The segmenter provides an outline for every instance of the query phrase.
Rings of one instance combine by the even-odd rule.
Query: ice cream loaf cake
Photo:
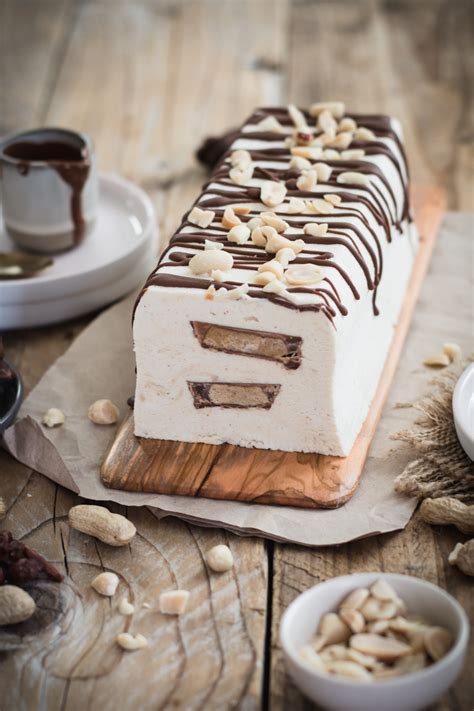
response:
[[[407,167],[399,122],[387,116],[347,114],[342,102],[317,103],[304,111],[295,107],[257,109],[243,125],[170,242],[137,301],[133,329],[137,371],[135,406],[135,434],[142,437],[191,442],[228,443],[249,447],[347,456],[365,419],[388,352],[417,248],[417,234],[410,216]]]

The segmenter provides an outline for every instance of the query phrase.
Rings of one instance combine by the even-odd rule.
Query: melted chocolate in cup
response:
[[[75,132],[59,129],[39,129],[11,137],[4,143],[1,155],[4,176],[2,187],[6,226],[11,237],[21,246],[41,252],[60,251],[78,245],[84,237],[88,228],[93,222],[97,197],[97,178],[94,170],[92,143],[87,137]],[[51,176],[52,171],[69,190],[64,191]],[[24,211],[19,203],[18,192],[22,195]]]

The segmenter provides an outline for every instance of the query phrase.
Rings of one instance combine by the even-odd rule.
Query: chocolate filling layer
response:
[[[193,398],[194,404],[197,409],[208,407],[241,408],[257,408],[270,409],[281,387],[279,384],[230,383],[204,382],[188,382],[188,386]]]
[[[302,353],[301,355],[302,338],[283,334],[276,334],[271,332],[222,326],[203,322],[193,321],[191,323],[195,335],[202,347],[230,354],[236,354],[266,359],[281,363],[288,369],[296,369],[301,365]]]

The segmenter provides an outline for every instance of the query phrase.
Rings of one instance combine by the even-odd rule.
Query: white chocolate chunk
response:
[[[205,229],[213,222],[215,216],[215,212],[208,210],[203,210],[196,205],[191,211],[188,216],[188,220],[190,223]]]

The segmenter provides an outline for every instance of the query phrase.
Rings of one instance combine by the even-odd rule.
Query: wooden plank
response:
[[[101,468],[102,481],[107,487],[132,491],[221,499],[312,508],[335,508],[347,502],[355,491],[362,475],[368,450],[373,439],[396,368],[434,245],[445,201],[443,191],[428,188],[414,191],[415,218],[422,239],[390,350],[371,408],[349,457],[339,457],[243,448],[227,444],[215,445],[152,440],[134,437],[132,414],[124,421]]]
[[[129,548],[111,550],[78,533],[70,532],[65,522],[67,510],[80,499],[1,454],[2,492],[9,511],[4,525],[70,572],[59,596],[55,585],[41,583],[41,613],[30,635],[9,642],[15,649],[0,660],[0,693],[4,707],[45,709],[162,708],[258,708],[261,694],[267,584],[267,560],[264,542],[256,539],[242,539],[218,530],[199,529],[172,520],[157,521],[147,508],[128,511],[139,532]],[[32,2],[40,25],[47,24],[57,12],[58,36],[67,37],[48,71],[44,62],[52,33],[35,34],[35,40],[22,43],[24,75],[39,83],[32,90],[42,108],[31,121],[65,125],[90,132],[95,138],[101,170],[115,170],[143,184],[152,195],[163,231],[162,246],[204,177],[193,161],[193,152],[203,136],[242,120],[263,97],[268,104],[279,101],[285,50],[286,0],[245,1],[236,15],[234,3],[138,0],[111,5],[109,1],[71,2],[73,20],[66,27],[59,0]],[[61,354],[89,320],[85,318],[63,326],[5,335],[7,354],[19,367],[29,390],[52,361]],[[139,607],[133,621],[118,616],[108,602],[97,597],[88,587],[93,576],[104,567],[117,570],[121,577],[121,589],[151,603],[151,609]],[[177,621],[160,615],[156,608],[159,591],[179,586],[192,590],[189,612]],[[221,576],[209,575],[202,556],[213,544],[228,541],[236,562],[235,571]],[[117,632],[129,625],[149,638],[150,648],[135,654],[122,653],[113,642]],[[13,110],[8,128],[20,126],[22,91],[7,87]],[[10,11],[6,33],[19,36],[26,16]],[[8,62],[14,62],[15,42],[8,44]],[[0,631],[0,646],[8,643],[6,632]]]
[[[292,3],[288,90],[289,98],[305,106],[312,101],[339,98],[355,111],[388,113],[399,117],[404,127],[407,151],[415,183],[440,185],[448,191],[448,209],[473,210],[474,179],[471,167],[474,159],[474,145],[471,139],[474,114],[471,92],[474,59],[472,54],[474,7],[469,0],[448,1],[444,0],[399,0],[395,3],[388,0],[319,0],[315,2],[296,0]]]
[[[415,180],[437,182],[449,191],[449,206],[461,209],[472,209],[473,177],[466,172],[466,155],[472,156],[472,147],[465,142],[465,132],[455,128],[469,123],[470,109],[466,75],[472,76],[468,35],[472,31],[464,26],[472,8],[468,2],[447,3],[442,0],[421,0],[415,3],[405,0],[396,2],[364,0],[355,3],[345,0],[334,2],[320,0],[316,3],[297,1],[292,4],[289,67],[289,95],[303,106],[312,100],[343,97],[349,107],[364,111],[379,110],[399,115],[404,125],[408,155]],[[339,547],[312,550],[276,544],[273,563],[272,632],[269,707],[274,711],[290,708],[305,711],[314,708],[292,684],[285,672],[278,632],[282,612],[299,593],[323,580],[348,573],[379,570],[416,575],[442,586],[457,598],[470,616],[474,614],[470,580],[447,564],[447,556],[461,536],[452,528],[430,528],[415,516],[403,531],[353,542]],[[472,683],[467,668],[455,688],[437,705],[437,709],[468,708],[472,700]],[[300,69],[311,63],[318,70],[309,72]],[[452,113],[444,119],[447,105]]]
[[[58,71],[61,65],[63,55],[68,45],[80,0],[29,0],[3,0],[0,4],[0,103],[2,109],[0,113],[0,136],[4,133],[19,130],[44,123],[48,104],[55,87]]]

